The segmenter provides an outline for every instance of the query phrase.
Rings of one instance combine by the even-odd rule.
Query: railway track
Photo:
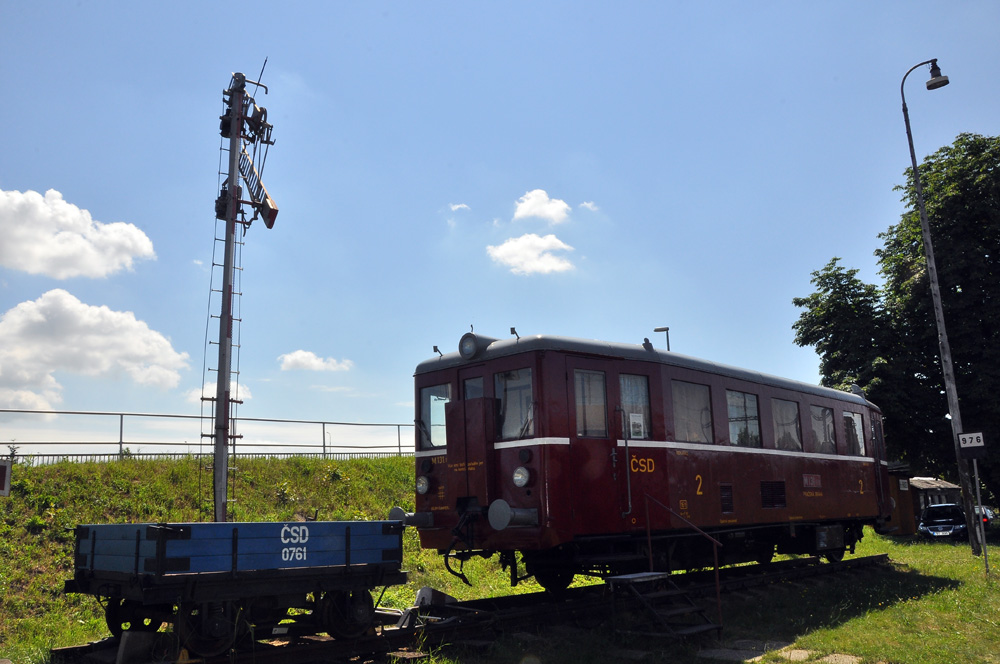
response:
[[[612,595],[608,583],[570,589],[557,597],[545,592],[424,605],[403,611],[378,611],[377,626],[370,634],[351,640],[334,639],[323,635],[276,635],[250,640],[233,653],[196,661],[206,664],[309,664],[313,662],[336,662],[382,656],[392,653],[418,653],[420,648],[471,640],[481,641],[503,632],[537,629],[558,624],[581,624],[592,627],[612,621],[615,610],[633,610],[644,601],[625,595]],[[719,587],[722,594],[786,581],[834,574],[889,562],[886,555],[852,558],[838,563],[821,563],[815,558],[803,558],[761,565],[727,568],[720,571]],[[121,642],[114,639],[51,651],[51,664],[93,664],[115,662],[120,647],[133,649],[127,661],[185,662],[184,653],[179,653],[172,632],[125,634]],[[716,590],[713,570],[671,575],[671,580],[686,596],[700,598],[715,596]],[[654,605],[670,600],[650,594],[648,603]],[[140,654],[145,652],[152,653],[146,661]]]

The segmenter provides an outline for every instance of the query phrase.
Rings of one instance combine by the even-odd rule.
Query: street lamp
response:
[[[900,87],[902,106],[913,172],[914,186],[916,193],[934,312],[938,335],[940,356],[957,462],[972,550],[975,555],[980,555],[979,529],[972,526],[976,520],[972,500],[972,486],[966,461],[961,456],[959,437],[963,430],[950,347],[947,335],[941,300],[941,296],[931,235],[927,217],[904,91],[904,84],[909,74],[919,67],[930,64],[930,78],[926,83],[927,90],[935,90],[949,84],[948,77],[942,75],[936,58],[920,63],[909,69],[903,77]]]
[[[658,327],[654,328],[654,332],[666,332],[666,339],[667,351],[670,351],[669,331],[669,327]]]

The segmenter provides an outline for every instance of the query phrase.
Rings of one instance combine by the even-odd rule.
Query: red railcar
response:
[[[647,341],[641,345],[600,342],[542,335],[498,340],[469,333],[462,337],[458,351],[425,361],[415,369],[417,503],[405,522],[418,528],[422,547],[442,551],[447,562],[497,554],[518,581],[518,552],[528,573],[549,589],[563,588],[577,574],[607,575],[647,569],[678,570],[712,565],[712,546],[698,528],[719,541],[722,563],[770,559],[774,553],[816,553],[838,559],[862,537],[862,525],[884,526],[891,512],[880,410],[860,395],[769,376],[656,349]]]

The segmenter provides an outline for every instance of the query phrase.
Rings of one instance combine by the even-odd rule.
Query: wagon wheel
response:
[[[567,589],[574,579],[574,574],[570,571],[564,568],[529,565],[527,567],[527,572],[535,577],[536,582],[549,592],[555,594],[561,593]]]
[[[770,543],[765,545],[756,552],[755,562],[762,565],[766,565],[772,562],[775,554],[775,547],[773,543]]]
[[[325,593],[320,602],[318,609],[318,616],[321,627],[331,635],[337,638],[350,639],[358,638],[367,632],[372,625],[375,612],[374,603],[370,594],[367,590],[356,590],[354,591],[334,591]]]
[[[824,553],[823,555],[828,562],[833,563],[837,563],[842,561],[844,557],[846,549],[839,549],[835,550],[831,550]]]
[[[238,606],[231,602],[213,602],[209,603],[185,603],[179,607],[175,627],[181,646],[196,654],[207,657],[223,654],[232,648],[236,641],[246,630],[246,622]]]
[[[124,631],[132,631],[155,632],[161,627],[162,621],[154,616],[155,607],[146,607],[137,601],[118,598],[110,598],[105,608],[105,617],[106,623],[111,633],[115,638],[119,638]]]

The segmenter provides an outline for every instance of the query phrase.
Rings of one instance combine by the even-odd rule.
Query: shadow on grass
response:
[[[915,600],[934,593],[958,588],[961,584],[953,579],[925,575],[889,564],[803,582],[785,582],[749,593],[739,593],[723,598],[723,610],[727,640],[735,638],[759,638],[765,634],[769,639],[794,641],[805,633],[822,628],[832,628],[870,612],[884,610],[897,603]]]

